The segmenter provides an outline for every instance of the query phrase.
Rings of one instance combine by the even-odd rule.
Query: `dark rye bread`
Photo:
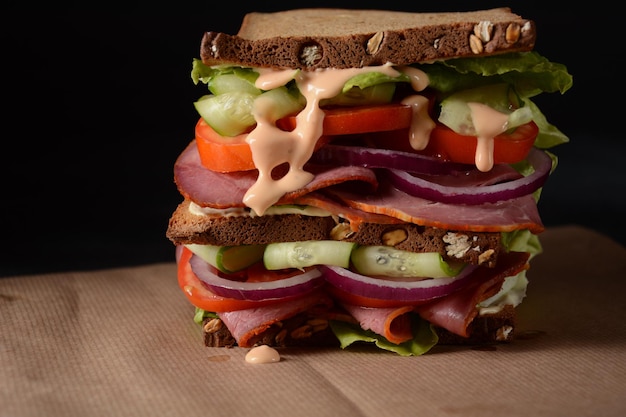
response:
[[[227,246],[310,240],[342,240],[359,243],[361,245],[383,245],[413,252],[439,252],[448,260],[457,260],[469,263],[493,267],[501,250],[501,233],[482,233],[456,232],[408,223],[379,224],[375,223],[361,223],[356,232],[352,231],[347,223],[343,223],[331,216],[321,217],[298,215],[233,216],[229,217],[197,215],[189,211],[190,201],[185,199],[173,213],[170,219],[166,235],[174,244],[203,244]]]
[[[453,58],[484,56],[507,52],[528,51],[533,49],[536,39],[536,31],[534,22],[516,15],[508,7],[477,11],[438,13],[413,13],[396,11],[319,8],[309,8],[270,13],[250,13],[245,16],[237,36],[212,31],[205,33],[201,45],[200,57],[206,65],[230,64],[253,67],[293,68],[311,70],[322,68],[356,68],[386,64],[405,65]]]
[[[189,211],[190,201],[186,199],[179,205],[170,218],[166,235],[174,244],[187,244],[191,243],[224,246],[231,246],[257,244],[266,244],[274,242],[285,242],[305,240],[322,240],[327,239],[336,222],[330,217],[318,217],[298,215],[232,216],[228,217],[220,216],[197,215]]]
[[[339,342],[334,335],[326,319],[315,318],[304,312],[283,321],[275,323],[263,332],[257,335],[251,341],[250,345],[267,345],[275,347],[316,346],[339,346]],[[516,311],[512,305],[506,305],[498,312],[477,316],[470,325],[470,337],[463,337],[439,327],[434,328],[438,336],[438,345],[488,345],[498,343],[510,342],[514,339],[516,322]],[[236,347],[236,342],[229,330],[220,319],[211,317],[203,319],[203,326],[204,344],[208,347]]]
[[[338,339],[334,336],[327,319],[315,317],[307,312],[303,312],[289,318],[273,324],[264,331],[254,336],[250,341],[250,345],[266,345],[274,347],[292,347],[299,346],[306,347],[339,346]],[[202,325],[204,340],[204,344],[208,347],[232,347],[236,346],[236,341],[229,330],[219,318],[205,318]]]

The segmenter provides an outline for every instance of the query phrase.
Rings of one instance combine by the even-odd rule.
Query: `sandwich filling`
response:
[[[537,208],[541,188],[558,161],[548,149],[569,139],[548,121],[530,98],[542,92],[566,92],[572,80],[564,66],[550,62],[535,52],[514,53],[397,65],[391,63],[353,68],[290,69],[207,63],[194,59],[192,79],[206,84],[210,92],[194,103],[201,117],[196,126],[196,135],[177,159],[174,169],[175,182],[184,200],[171,217],[166,236],[177,245],[178,283],[197,310],[196,320],[203,323],[207,346],[298,345],[337,343],[344,348],[355,342],[370,342],[403,355],[423,354],[438,343],[474,343],[512,340],[516,308],[525,297],[530,259],[542,251],[537,235],[544,230]]]

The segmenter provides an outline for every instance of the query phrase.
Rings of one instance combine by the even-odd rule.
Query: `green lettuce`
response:
[[[356,342],[374,343],[378,348],[394,352],[402,356],[417,356],[422,355],[430,350],[438,341],[438,337],[431,324],[421,318],[416,314],[411,314],[411,320],[413,339],[400,344],[396,344],[389,342],[386,338],[371,331],[362,329],[359,325],[344,322],[334,321],[330,321],[331,328],[340,343],[341,348],[344,349]]]
[[[462,58],[439,61],[429,64],[422,64],[415,66],[428,74],[431,87],[443,93],[448,93],[477,86],[502,82],[513,85],[518,93],[525,97],[532,97],[543,92],[559,92],[563,94],[572,87],[573,79],[563,64],[555,63],[550,61],[536,52],[526,52],[512,53],[476,58]]]
[[[507,252],[530,252],[531,258],[542,253],[543,249],[538,235],[533,234],[529,230],[523,229],[525,230],[518,230],[510,232],[505,232],[501,233],[502,243]]]

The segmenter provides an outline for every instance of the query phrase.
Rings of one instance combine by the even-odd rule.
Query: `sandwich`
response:
[[[534,51],[536,24],[506,8],[455,13],[415,13],[379,10],[310,8],[246,14],[237,35],[206,31],[200,42],[200,57],[192,59],[191,80],[203,89],[194,105],[198,115],[194,138],[187,142],[174,163],[174,181],[182,198],[168,222],[166,237],[175,245],[179,286],[195,309],[194,319],[201,325],[206,347],[348,346],[365,343],[403,355],[422,355],[438,344],[476,345],[512,342],[517,325],[516,310],[526,295],[531,259],[542,252],[539,237],[544,228],[537,206],[543,185],[556,167],[557,158],[550,148],[568,141],[567,136],[549,122],[532,99],[542,93],[567,92],[573,81],[565,66],[551,61]]]

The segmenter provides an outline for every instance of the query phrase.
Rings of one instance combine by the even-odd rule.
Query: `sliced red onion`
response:
[[[190,259],[189,263],[194,274],[218,296],[242,300],[251,300],[256,301],[268,299],[278,299],[303,294],[314,289],[323,283],[323,276],[319,269],[314,268],[300,274],[287,278],[274,281],[264,282],[244,282],[236,281],[221,277],[217,273],[217,269],[212,266],[194,254]]]
[[[473,165],[444,161],[438,158],[428,156],[415,153],[401,151],[353,146],[335,145],[329,144],[324,146],[312,155],[311,162],[327,165],[349,165],[360,166],[370,168],[393,168],[398,170],[419,173],[441,175],[447,174],[458,171],[467,171],[473,169]]]
[[[534,169],[533,173],[525,177],[501,183],[476,187],[456,186],[445,186],[420,178],[398,169],[387,169],[389,181],[397,188],[411,195],[417,196],[428,200],[446,203],[476,205],[486,203],[492,203],[528,195],[543,186],[552,168],[552,160],[545,152],[533,147],[529,153],[527,159]]]
[[[422,302],[445,296],[464,287],[467,283],[472,273],[477,267],[473,265],[467,265],[456,277],[426,279],[413,281],[382,279],[365,276],[340,267],[324,265],[320,267],[328,283],[348,293],[364,297],[385,300],[394,300],[409,303]]]

